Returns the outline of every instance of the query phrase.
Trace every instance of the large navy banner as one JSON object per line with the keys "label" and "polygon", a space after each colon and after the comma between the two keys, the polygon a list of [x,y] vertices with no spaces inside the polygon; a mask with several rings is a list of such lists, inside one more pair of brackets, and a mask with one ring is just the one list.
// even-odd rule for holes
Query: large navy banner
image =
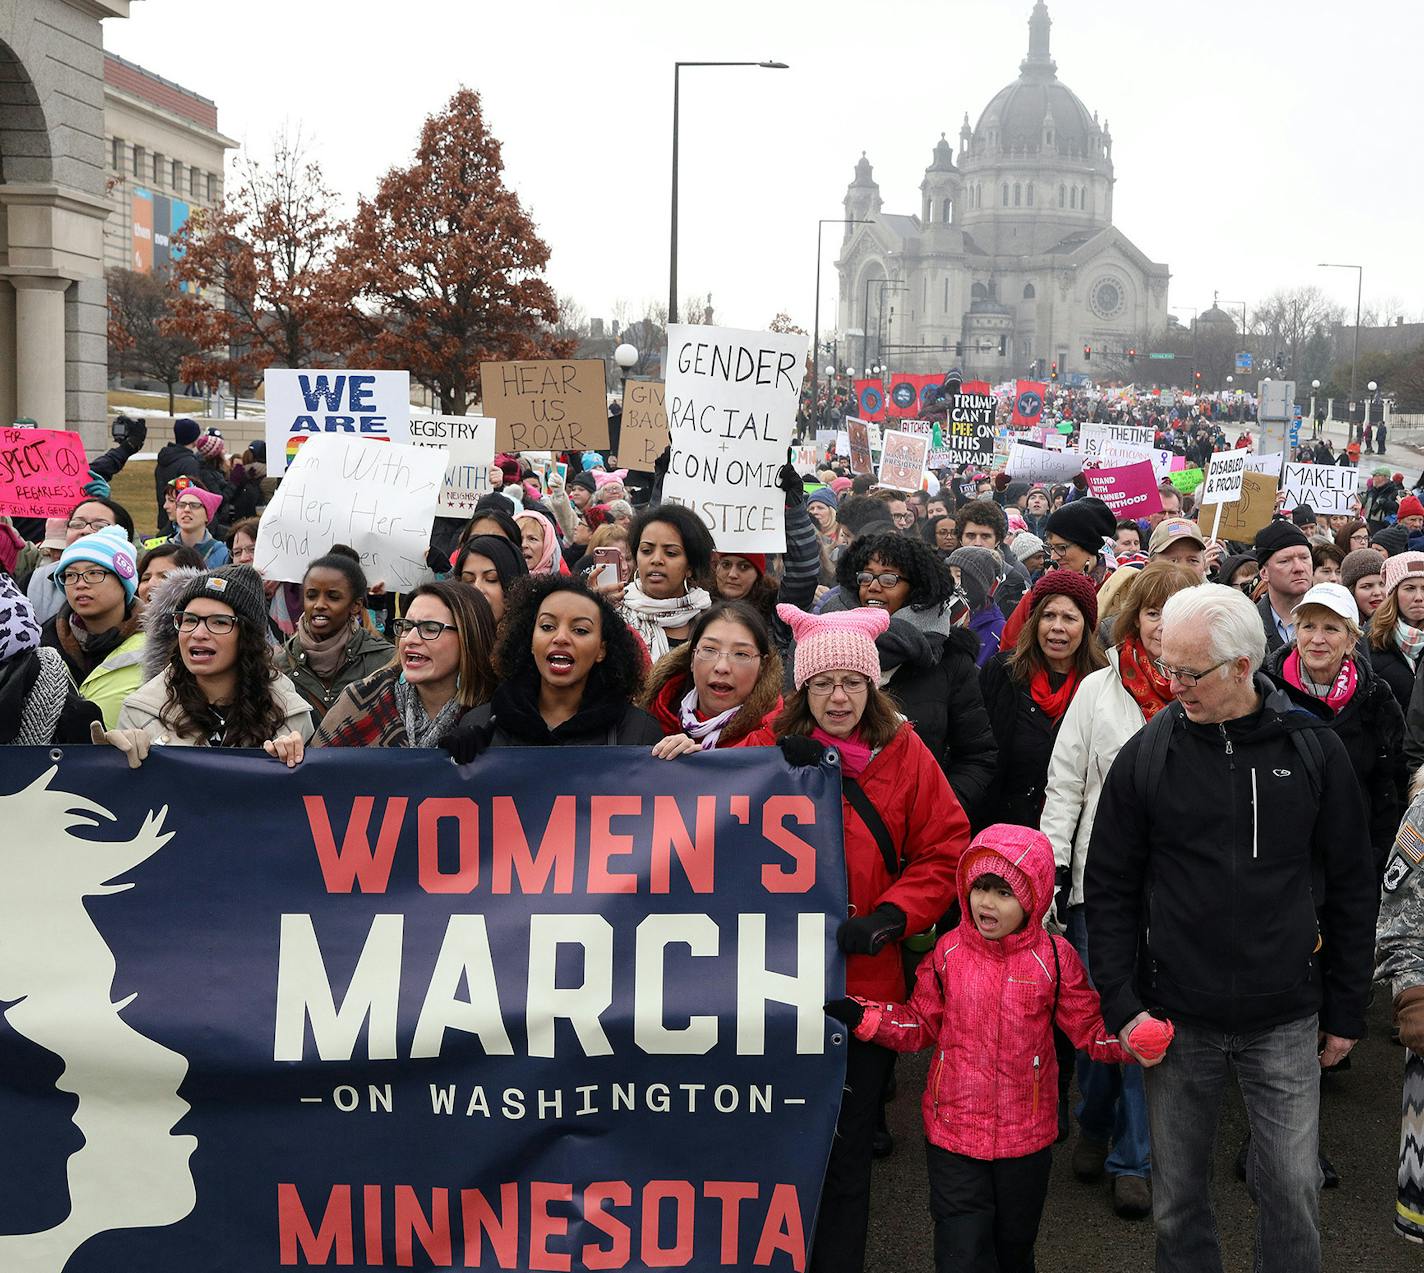
{"label": "large navy banner", "polygon": [[838,772],[788,768],[775,748],[730,750],[663,762],[638,749],[495,750],[459,770],[439,753],[397,750],[314,751],[293,771],[255,753],[159,747],[136,773],[110,748],[0,749],[0,1269],[7,1273],[259,1273],[289,1267],[549,1269],[803,1268],[844,1077],[845,1032],[821,1010],[844,986],[833,933],[846,908]]}

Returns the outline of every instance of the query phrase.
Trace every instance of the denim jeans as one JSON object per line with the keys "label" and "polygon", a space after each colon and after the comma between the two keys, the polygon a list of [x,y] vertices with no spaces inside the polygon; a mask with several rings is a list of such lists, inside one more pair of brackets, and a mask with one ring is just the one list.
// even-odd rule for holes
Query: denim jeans
{"label": "denim jeans", "polygon": [[1254,1273],[1318,1273],[1320,1268],[1318,1130],[1320,1080],[1316,1015],[1256,1033],[1232,1034],[1179,1022],[1164,1061],[1144,1074],[1153,1150],[1153,1199],[1157,1273],[1221,1273],[1222,1263],[1210,1193],[1213,1153],[1227,1074],[1234,1072],[1244,1100],[1252,1141],[1247,1180],[1257,1204]]}
{"label": "denim jeans", "polygon": [[[1092,1061],[1081,1051],[1076,1062],[1076,1076],[1082,1099],[1075,1111],[1082,1134],[1092,1140],[1112,1144],[1104,1167],[1109,1175],[1149,1176],[1151,1169],[1149,1128],[1142,1068],[1136,1065],[1122,1065]],[[1067,936],[1091,976],[1085,907],[1079,905],[1068,910]]]}

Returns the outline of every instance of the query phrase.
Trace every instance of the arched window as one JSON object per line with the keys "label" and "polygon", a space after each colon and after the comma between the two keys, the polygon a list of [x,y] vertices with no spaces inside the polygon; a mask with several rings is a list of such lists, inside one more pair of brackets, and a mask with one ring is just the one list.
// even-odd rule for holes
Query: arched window
{"label": "arched window", "polygon": [[984,284],[980,282],[976,282],[972,285],[971,292],[971,300],[983,300],[988,299],[989,295],[988,290]]}
{"label": "arched window", "polygon": [[1002,206],[1006,207],[1009,206],[1009,188],[1008,183],[1003,183],[1002,188]]}
{"label": "arched window", "polygon": [[949,310],[950,290],[950,279],[947,274],[943,281],[943,312],[947,314]]}
{"label": "arched window", "polygon": [[1021,206],[1021,188],[1020,183],[1015,182],[1013,189],[1014,195],[1013,202],[1015,207]]}
{"label": "arched window", "polygon": [[1080,210],[1086,210],[1086,187],[1079,187],[1079,193],[1078,197]]}
{"label": "arched window", "polygon": [[1060,183],[1058,190],[1058,208],[1064,208],[1066,199],[1066,188],[1064,184]]}
{"label": "arched window", "polygon": [[1076,186],[1070,189],[1070,209],[1077,209],[1077,188]]}
{"label": "arched window", "polygon": [[1027,206],[1032,207],[1034,206],[1034,188],[1033,183],[1027,183],[1027,196],[1026,200]]}
{"label": "arched window", "polygon": [[1023,290],[1023,299],[1028,300],[1036,299],[1036,293],[1033,283],[1027,283]]}
{"label": "arched window", "polygon": [[952,204],[951,198],[944,198],[942,205],[942,221],[947,224],[951,222]]}

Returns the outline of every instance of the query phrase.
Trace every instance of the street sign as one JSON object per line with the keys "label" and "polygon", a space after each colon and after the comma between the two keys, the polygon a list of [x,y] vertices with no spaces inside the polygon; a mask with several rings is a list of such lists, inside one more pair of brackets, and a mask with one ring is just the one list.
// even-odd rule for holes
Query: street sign
{"label": "street sign", "polygon": [[1235,370],[1238,372],[1250,372],[1253,368],[1253,354],[1244,351],[1236,353],[1235,360]]}
{"label": "street sign", "polygon": [[1174,353],[1165,353],[1155,352],[1149,354],[1149,359],[1154,360],[1174,360],[1176,356]]}

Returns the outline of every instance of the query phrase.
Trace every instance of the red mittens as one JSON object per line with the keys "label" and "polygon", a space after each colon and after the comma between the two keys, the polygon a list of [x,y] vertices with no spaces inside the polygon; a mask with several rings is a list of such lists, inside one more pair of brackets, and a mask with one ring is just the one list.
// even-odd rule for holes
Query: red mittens
{"label": "red mittens", "polygon": [[1143,1060],[1151,1061],[1159,1059],[1166,1051],[1174,1036],[1174,1029],[1170,1021],[1149,1017],[1137,1025],[1123,1042]]}

